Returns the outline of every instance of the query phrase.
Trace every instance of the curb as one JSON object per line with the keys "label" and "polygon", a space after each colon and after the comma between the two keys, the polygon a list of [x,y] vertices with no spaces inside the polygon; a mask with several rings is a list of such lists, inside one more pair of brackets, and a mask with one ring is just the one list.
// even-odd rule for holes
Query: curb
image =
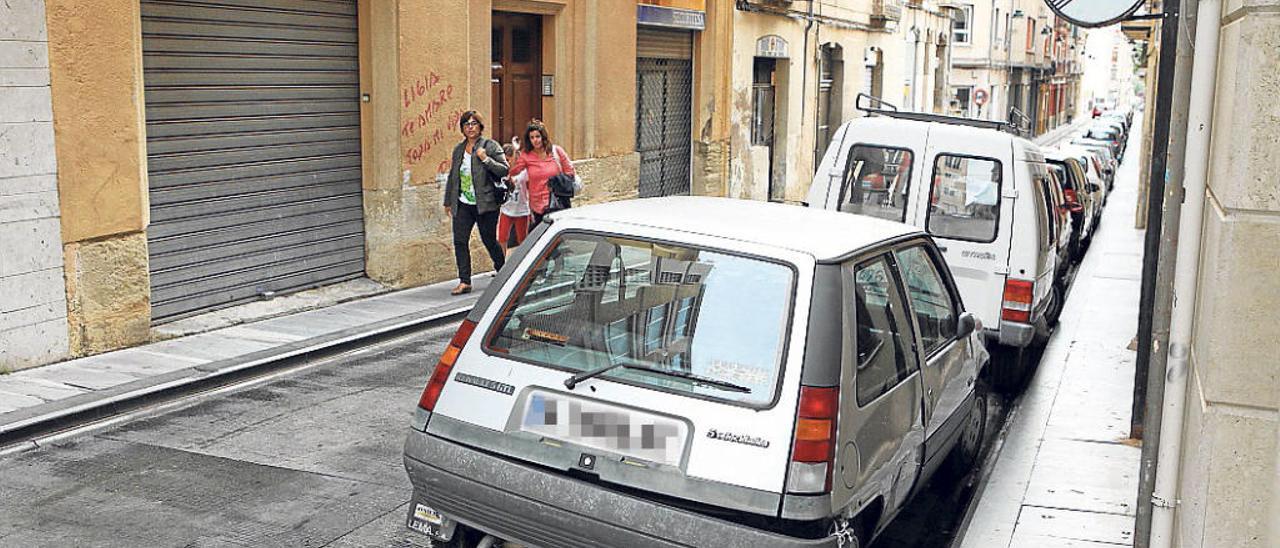
{"label": "curb", "polygon": [[0,424],[0,455],[38,446],[35,439],[87,423],[100,421],[151,404],[180,398],[193,393],[218,387],[285,367],[303,359],[341,352],[358,343],[397,336],[412,331],[424,329],[459,318],[472,310],[473,304],[454,308],[440,307],[424,312],[411,313],[243,355],[194,366],[100,390],[17,410],[6,414],[7,423]]}

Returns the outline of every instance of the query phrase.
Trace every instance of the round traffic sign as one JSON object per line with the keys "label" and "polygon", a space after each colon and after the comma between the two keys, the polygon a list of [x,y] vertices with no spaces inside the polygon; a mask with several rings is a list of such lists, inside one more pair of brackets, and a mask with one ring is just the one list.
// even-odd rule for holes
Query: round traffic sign
{"label": "round traffic sign", "polygon": [[985,89],[978,89],[974,91],[973,98],[974,103],[978,106],[982,106],[986,104],[989,98],[988,93]]}
{"label": "round traffic sign", "polygon": [[1140,0],[1045,0],[1048,6],[1056,13],[1070,22],[1082,27],[1099,27],[1111,25],[1131,15],[1147,2]]}

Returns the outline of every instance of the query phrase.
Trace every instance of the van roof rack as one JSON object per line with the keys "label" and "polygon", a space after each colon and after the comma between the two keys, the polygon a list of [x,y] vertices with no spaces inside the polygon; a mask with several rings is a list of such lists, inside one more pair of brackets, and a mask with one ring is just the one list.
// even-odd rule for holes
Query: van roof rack
{"label": "van roof rack", "polygon": [[896,106],[876,97],[863,93],[858,93],[856,100],[856,108],[869,114],[880,115],[894,118],[918,121],[934,122],[983,128],[1007,132],[1019,136],[1025,136],[1030,120],[1022,113],[1015,108],[1011,107],[1008,121],[984,120],[920,112],[901,111]]}

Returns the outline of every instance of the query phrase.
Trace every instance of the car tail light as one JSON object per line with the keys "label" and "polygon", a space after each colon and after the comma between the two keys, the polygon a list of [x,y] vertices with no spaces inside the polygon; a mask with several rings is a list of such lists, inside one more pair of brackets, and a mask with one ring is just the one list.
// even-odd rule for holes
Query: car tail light
{"label": "car tail light", "polygon": [[1011,278],[1006,280],[1003,294],[1002,319],[1016,322],[1029,323],[1034,293],[1034,282],[1027,280],[1015,279]]}
{"label": "car tail light", "polygon": [[802,386],[801,390],[787,486],[788,493],[825,493],[830,491],[836,436],[837,419],[839,403],[839,392],[837,387],[814,387]]}
{"label": "car tail light", "polygon": [[476,323],[470,320],[464,320],[451,340],[440,358],[420,399],[419,407],[427,411],[432,411],[437,402],[450,373],[452,368],[466,343],[476,327]]}
{"label": "car tail light", "polygon": [[1079,200],[1075,189],[1065,188],[1064,191],[1067,209],[1072,213],[1083,213],[1083,207]]}

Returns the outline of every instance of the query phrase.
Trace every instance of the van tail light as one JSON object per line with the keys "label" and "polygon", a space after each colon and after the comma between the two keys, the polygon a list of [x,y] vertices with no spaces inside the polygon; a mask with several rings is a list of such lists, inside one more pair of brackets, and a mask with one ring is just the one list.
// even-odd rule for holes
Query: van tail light
{"label": "van tail light", "polygon": [[839,405],[839,391],[837,387],[816,387],[802,386],[800,396],[787,485],[787,492],[817,494],[830,492],[836,439],[837,417]]}
{"label": "van tail light", "polygon": [[1030,316],[1034,293],[1034,281],[1009,278],[1006,281],[1003,294],[1002,315],[1003,320],[1026,323],[1030,323]]}
{"label": "van tail light", "polygon": [[440,358],[420,399],[418,406],[427,411],[433,411],[451,371],[467,341],[476,327],[476,323],[470,320],[464,320],[451,340]]}

